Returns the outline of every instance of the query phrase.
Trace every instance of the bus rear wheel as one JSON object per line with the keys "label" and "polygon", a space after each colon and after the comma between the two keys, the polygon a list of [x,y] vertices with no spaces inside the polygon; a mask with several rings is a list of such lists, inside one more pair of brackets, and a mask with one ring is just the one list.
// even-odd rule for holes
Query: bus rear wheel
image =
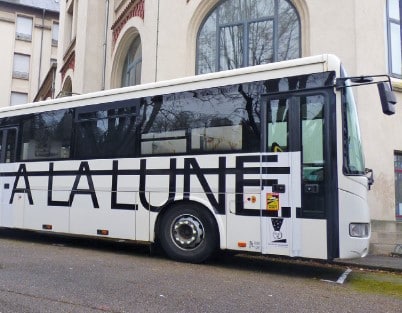
{"label": "bus rear wheel", "polygon": [[199,263],[204,261],[211,257],[218,247],[219,239],[217,227],[215,220],[211,213],[205,208],[200,205],[191,203],[181,203],[170,207],[161,218],[159,233],[159,241],[162,248],[169,257],[175,260],[195,263]]}

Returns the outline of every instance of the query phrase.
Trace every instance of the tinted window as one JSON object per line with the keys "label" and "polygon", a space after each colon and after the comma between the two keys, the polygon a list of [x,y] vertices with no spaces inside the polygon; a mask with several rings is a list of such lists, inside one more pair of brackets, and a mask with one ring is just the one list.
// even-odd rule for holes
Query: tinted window
{"label": "tinted window", "polygon": [[0,129],[0,162],[2,163],[6,163],[15,162],[16,158],[16,149],[17,129],[15,128],[7,128],[3,129]]}
{"label": "tinted window", "polygon": [[72,113],[68,110],[58,110],[56,111],[44,112],[27,116],[22,123],[22,143],[21,150],[22,160],[49,159],[70,158],[70,145],[72,129]]}
{"label": "tinted window", "polygon": [[123,103],[128,106],[121,106],[123,102],[92,107],[77,112],[76,127],[76,133],[75,156],[78,158],[96,158],[123,157],[134,156],[135,152],[136,138],[136,107],[127,103]]}
{"label": "tinted window", "polygon": [[178,93],[144,99],[141,110],[144,115],[142,124],[141,139],[141,155],[157,154],[204,153],[225,152],[241,152],[258,151],[260,147],[260,127],[258,95],[264,87],[260,82],[250,84],[236,85]]}

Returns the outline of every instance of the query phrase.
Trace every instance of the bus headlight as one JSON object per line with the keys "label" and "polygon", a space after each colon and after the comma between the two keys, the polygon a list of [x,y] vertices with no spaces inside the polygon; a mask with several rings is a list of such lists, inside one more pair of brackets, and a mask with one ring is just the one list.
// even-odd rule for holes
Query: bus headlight
{"label": "bus headlight", "polygon": [[367,238],[369,237],[370,225],[371,224],[365,223],[351,223],[349,226],[349,233],[351,237]]}

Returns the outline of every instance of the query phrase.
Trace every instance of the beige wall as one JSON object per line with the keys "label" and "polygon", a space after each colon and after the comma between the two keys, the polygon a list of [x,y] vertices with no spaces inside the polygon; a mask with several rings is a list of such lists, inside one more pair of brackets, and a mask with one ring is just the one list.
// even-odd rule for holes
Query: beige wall
{"label": "beige wall", "polygon": [[[135,35],[139,33],[142,43],[142,83],[150,82],[192,75],[195,73],[196,39],[198,30],[207,14],[219,1],[193,0],[170,1],[160,0],[145,0],[144,19],[137,16],[131,18],[123,25],[117,39],[114,43],[112,27],[124,12],[130,2],[126,0],[109,0],[109,19],[107,39],[106,76],[106,88],[118,87],[120,82],[122,63],[129,44]],[[292,0],[301,17],[302,39],[302,55],[306,56],[324,53],[332,53],[338,55],[343,61],[349,75],[374,74],[387,74],[387,58],[385,16],[385,0]],[[397,93],[399,104],[397,115],[389,117],[382,114],[375,85],[356,89],[361,127],[366,155],[366,166],[374,169],[376,183],[369,194],[371,211],[373,219],[395,220],[393,150],[402,151],[402,140],[398,134],[402,133],[402,92]],[[104,26],[105,21],[104,12],[107,1],[92,0],[86,1],[78,0],[77,32],[75,49],[76,57],[75,69],[65,72],[72,78],[73,92],[84,93],[102,89]],[[61,1],[60,29],[63,31],[64,20],[63,15],[67,1]],[[59,51],[59,66],[63,66],[63,58],[67,48],[65,42]],[[63,82],[59,72],[57,88],[61,89]],[[395,80],[395,86],[401,84],[401,80]],[[68,0],[67,5],[74,1]]]}
{"label": "beige wall", "polygon": [[[28,101],[32,101],[35,96],[42,81],[45,77],[50,67],[50,58],[57,59],[57,47],[52,47],[51,41],[52,37],[52,26],[53,22],[58,20],[57,14],[50,12],[46,12],[44,21],[42,19],[42,11],[20,6],[13,6],[5,5],[0,3],[0,35],[2,48],[0,50],[0,67],[2,70],[2,81],[0,85],[0,106],[6,106],[10,105],[10,98],[11,92],[19,92],[28,94]],[[13,59],[14,53],[18,53],[30,55],[30,62],[29,79],[12,79]],[[18,14],[34,18],[33,19],[32,41],[27,41],[19,40],[15,38],[15,23]],[[44,27],[41,26],[43,21]]]}
{"label": "beige wall", "polygon": [[0,27],[2,47],[0,50],[0,67],[2,72],[2,76],[0,86],[0,107],[9,105],[10,99],[11,87],[12,81],[11,76],[13,65],[14,41],[14,29],[15,29],[13,16],[11,13],[0,11],[1,16],[0,21]]}

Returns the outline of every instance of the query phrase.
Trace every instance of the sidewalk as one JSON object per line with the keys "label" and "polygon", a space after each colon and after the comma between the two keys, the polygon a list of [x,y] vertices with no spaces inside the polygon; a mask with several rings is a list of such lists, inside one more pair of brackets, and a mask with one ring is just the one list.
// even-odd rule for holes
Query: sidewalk
{"label": "sidewalk", "polygon": [[385,256],[373,255],[369,255],[363,258],[353,259],[338,259],[334,260],[335,263],[344,265],[355,266],[368,269],[383,270],[389,271],[398,272],[402,273],[402,255],[394,256]]}

